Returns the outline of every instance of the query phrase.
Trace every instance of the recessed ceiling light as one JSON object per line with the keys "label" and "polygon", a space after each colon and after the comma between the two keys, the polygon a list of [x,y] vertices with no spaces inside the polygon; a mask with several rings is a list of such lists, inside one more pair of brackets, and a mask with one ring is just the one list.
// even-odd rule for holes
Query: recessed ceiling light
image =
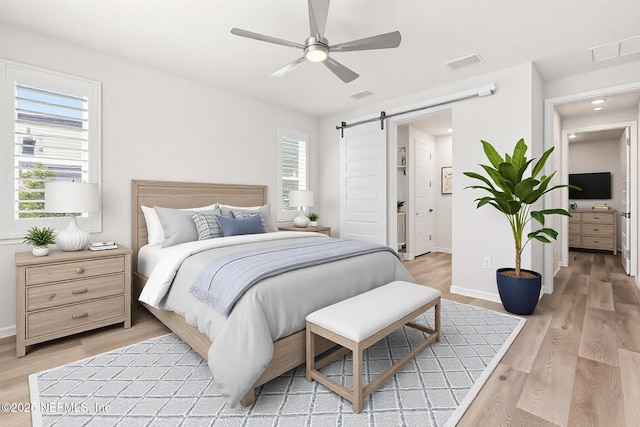
{"label": "recessed ceiling light", "polygon": [[603,109],[603,107],[595,107],[594,106],[593,111],[599,111]]}
{"label": "recessed ceiling light", "polygon": [[568,138],[571,139],[575,138],[578,136],[574,133],[570,133],[572,134],[569,134]]}
{"label": "recessed ceiling light", "polygon": [[452,128],[448,128],[447,131],[448,133],[452,133],[453,131],[453,129]]}
{"label": "recessed ceiling light", "polygon": [[589,102],[594,105],[598,105],[603,103],[607,100],[603,99],[596,99]]}

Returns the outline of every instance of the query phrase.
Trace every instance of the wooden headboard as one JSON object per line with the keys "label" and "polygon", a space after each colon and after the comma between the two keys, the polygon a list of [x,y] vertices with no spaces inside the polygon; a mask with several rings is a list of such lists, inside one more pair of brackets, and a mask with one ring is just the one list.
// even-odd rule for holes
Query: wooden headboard
{"label": "wooden headboard", "polygon": [[142,205],[151,207],[158,206],[172,208],[184,208],[204,206],[218,202],[218,203],[236,206],[259,206],[267,204],[267,187],[262,185],[247,185],[203,183],[138,180],[132,180],[131,225],[131,238],[133,269],[134,275],[137,275],[137,256],[139,249],[147,243],[147,232],[145,219],[141,209]]}

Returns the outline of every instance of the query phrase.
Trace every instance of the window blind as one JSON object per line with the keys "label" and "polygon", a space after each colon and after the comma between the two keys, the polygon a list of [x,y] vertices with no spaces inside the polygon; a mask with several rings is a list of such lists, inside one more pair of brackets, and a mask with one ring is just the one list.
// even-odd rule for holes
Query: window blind
{"label": "window blind", "polygon": [[285,211],[296,211],[298,207],[289,207],[289,192],[295,190],[307,190],[307,145],[306,141],[302,141],[287,137],[283,137],[281,141],[281,156],[282,198],[282,209]]}
{"label": "window blind", "polygon": [[73,180],[77,182],[88,182],[89,162],[89,148],[88,143],[89,119],[88,102],[87,98],[16,83],[14,89],[14,207],[15,219],[26,218],[58,216],[62,214],[52,214],[44,212],[44,182],[56,180]]}

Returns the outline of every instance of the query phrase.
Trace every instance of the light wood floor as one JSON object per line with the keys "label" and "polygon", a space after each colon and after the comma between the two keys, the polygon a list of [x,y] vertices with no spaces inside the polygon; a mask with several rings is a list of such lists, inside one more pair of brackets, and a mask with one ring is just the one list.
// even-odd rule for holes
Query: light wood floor
{"label": "light wood floor", "polygon": [[[632,279],[625,275],[618,257],[600,253],[570,252],[570,267],[561,269],[554,281],[555,290],[552,295],[544,295],[518,337],[457,426],[600,426],[605,427],[640,426],[640,294]],[[451,275],[451,258],[449,254],[435,253],[404,263],[416,281],[440,289],[444,298],[505,312],[501,305],[450,293]]]}
{"label": "light wood floor", "polygon": [[[544,296],[520,334],[460,422],[458,426],[640,426],[640,293],[631,279],[624,275],[617,257],[611,255],[571,252],[571,266],[561,270],[556,278],[554,294]],[[0,339],[0,402],[29,402],[28,375],[167,333],[167,329],[143,309],[134,310],[134,326],[127,330],[116,325],[30,347],[26,357],[15,358],[15,338]],[[442,290],[444,298],[504,312],[502,305],[449,293],[451,274],[451,255],[442,253],[433,253],[405,263],[416,281]],[[30,414],[0,413],[0,426],[25,426],[30,424]]]}

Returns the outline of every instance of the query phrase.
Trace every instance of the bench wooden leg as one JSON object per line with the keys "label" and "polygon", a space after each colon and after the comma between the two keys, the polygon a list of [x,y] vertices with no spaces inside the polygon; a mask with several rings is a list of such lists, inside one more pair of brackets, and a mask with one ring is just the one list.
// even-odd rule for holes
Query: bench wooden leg
{"label": "bench wooden leg", "polygon": [[356,344],[353,350],[353,382],[352,393],[353,391],[352,405],[354,413],[361,413],[363,406],[363,381],[362,377],[363,369],[363,350],[359,344]]}
{"label": "bench wooden leg", "polygon": [[311,371],[315,369],[314,362],[315,364],[315,334],[312,334],[311,329],[307,324],[306,331],[306,382],[312,382]]}
{"label": "bench wooden leg", "polygon": [[441,338],[441,302],[440,298],[438,298],[438,302],[434,307],[435,330],[437,334],[436,339],[437,342],[440,342]]}

